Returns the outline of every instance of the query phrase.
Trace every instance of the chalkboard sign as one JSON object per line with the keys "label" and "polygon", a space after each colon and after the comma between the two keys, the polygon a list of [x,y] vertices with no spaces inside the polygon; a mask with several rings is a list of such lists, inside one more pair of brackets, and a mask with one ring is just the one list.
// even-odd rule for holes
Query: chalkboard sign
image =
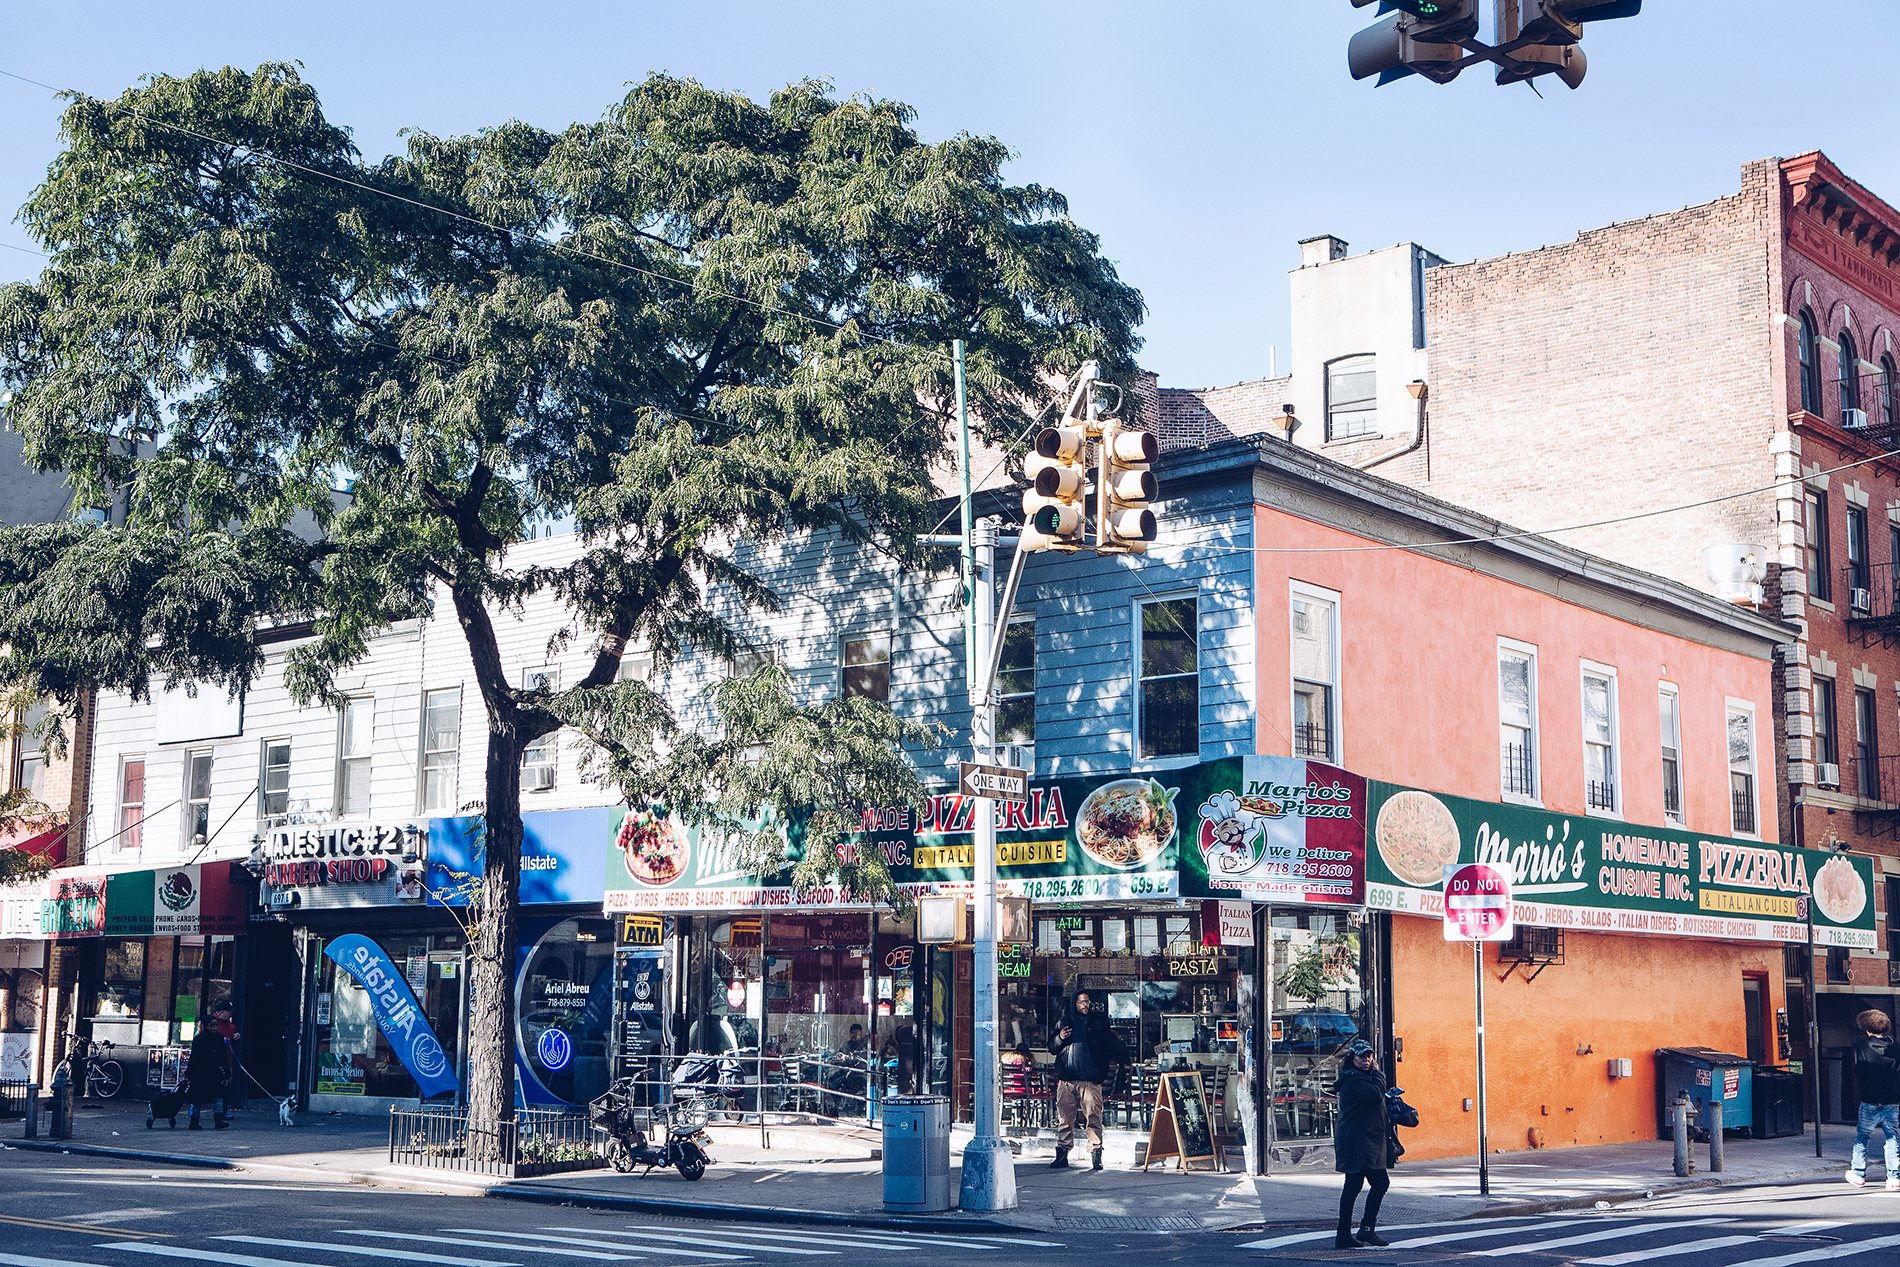
{"label": "chalkboard sign", "polygon": [[1157,1090],[1153,1122],[1143,1167],[1168,1157],[1178,1157],[1182,1170],[1195,1161],[1214,1162],[1216,1157],[1201,1075],[1198,1071],[1164,1072]]}

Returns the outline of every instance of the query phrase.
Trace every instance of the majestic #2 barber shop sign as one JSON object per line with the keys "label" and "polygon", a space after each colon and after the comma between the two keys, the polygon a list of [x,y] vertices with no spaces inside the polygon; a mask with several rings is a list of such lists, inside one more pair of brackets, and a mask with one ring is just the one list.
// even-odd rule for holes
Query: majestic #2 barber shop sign
{"label": "majestic #2 barber shop sign", "polygon": [[[1119,900],[1187,896],[1355,905],[1363,901],[1366,781],[1337,768],[1289,758],[1236,757],[1141,775],[1050,780],[1032,783],[1025,803],[993,803],[1001,893],[1041,901]],[[739,869],[730,843],[711,829],[690,827],[651,812],[622,812],[608,859],[607,911],[869,905],[833,888],[796,895],[781,876],[757,877]],[[878,848],[900,884],[914,896],[967,894],[973,890],[976,799],[944,790],[919,807],[886,807],[866,811],[862,831],[849,848]],[[789,858],[798,858],[802,835],[793,823]]]}

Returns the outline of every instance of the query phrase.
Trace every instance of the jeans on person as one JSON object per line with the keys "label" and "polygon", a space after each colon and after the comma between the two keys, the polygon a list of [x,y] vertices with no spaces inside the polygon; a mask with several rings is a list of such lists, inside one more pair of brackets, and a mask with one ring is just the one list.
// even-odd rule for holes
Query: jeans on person
{"label": "jeans on person", "polygon": [[1900,1178],[1900,1105],[1888,1104],[1883,1105],[1863,1103],[1859,1106],[1856,1135],[1851,1156],[1851,1168],[1857,1175],[1865,1172],[1867,1147],[1876,1126],[1882,1127],[1884,1135],[1884,1158],[1887,1178]]}
{"label": "jeans on person", "polygon": [[1066,1150],[1072,1146],[1075,1123],[1079,1113],[1086,1123],[1087,1140],[1091,1149],[1102,1147],[1103,1091],[1101,1083],[1058,1081],[1056,1104],[1057,1111],[1056,1140],[1058,1148]]}

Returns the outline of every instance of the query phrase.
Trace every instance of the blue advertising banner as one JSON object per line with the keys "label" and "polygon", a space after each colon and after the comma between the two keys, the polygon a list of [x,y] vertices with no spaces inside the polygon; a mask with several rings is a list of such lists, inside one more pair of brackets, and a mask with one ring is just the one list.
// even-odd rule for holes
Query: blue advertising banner
{"label": "blue advertising banner", "polygon": [[[615,808],[586,808],[524,813],[524,834],[521,862],[519,900],[523,906],[569,903],[601,904],[605,894],[606,856],[613,839]],[[482,870],[482,818],[475,816],[430,820],[427,901],[430,906],[468,906],[478,889]]]}
{"label": "blue advertising banner", "polygon": [[460,1089],[447,1057],[402,976],[379,946],[361,935],[347,934],[330,941],[323,953],[361,983],[369,994],[377,1023],[401,1061],[416,1081],[422,1098]]}

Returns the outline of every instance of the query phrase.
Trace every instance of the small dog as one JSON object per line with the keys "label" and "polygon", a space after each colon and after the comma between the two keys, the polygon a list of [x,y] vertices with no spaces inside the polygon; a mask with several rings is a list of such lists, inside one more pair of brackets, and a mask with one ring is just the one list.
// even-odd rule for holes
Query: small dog
{"label": "small dog", "polygon": [[172,1129],[177,1129],[176,1116],[185,1105],[186,1093],[184,1088],[178,1090],[164,1093],[154,1096],[149,1105],[146,1126],[148,1130],[153,1128],[156,1119],[163,1118],[167,1120]]}
{"label": "small dog", "polygon": [[294,1097],[287,1097],[278,1102],[278,1117],[281,1127],[294,1127],[296,1123],[295,1118]]}

